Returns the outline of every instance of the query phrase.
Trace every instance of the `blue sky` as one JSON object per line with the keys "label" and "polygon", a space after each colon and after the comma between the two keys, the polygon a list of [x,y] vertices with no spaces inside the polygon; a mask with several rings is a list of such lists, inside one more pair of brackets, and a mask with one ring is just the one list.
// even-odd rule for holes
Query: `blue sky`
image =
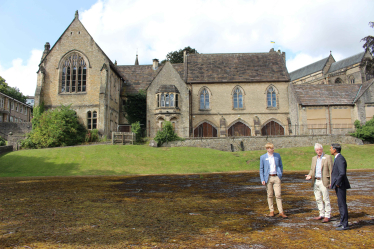
{"label": "blue sky", "polygon": [[[168,52],[190,46],[203,53],[267,52],[273,47],[286,52],[287,66],[289,72],[328,56],[331,50],[335,59],[340,60],[363,51],[360,39],[368,35],[373,35],[373,30],[368,25],[369,21],[373,21],[372,14],[374,7],[374,0],[316,0],[312,1],[274,0],[191,0],[187,1],[163,0],[102,0],[90,1],[86,0],[76,1],[28,1],[24,0],[14,1],[0,0],[0,31],[2,35],[0,41],[0,75],[12,86],[16,86],[26,95],[34,95],[36,83],[36,73],[45,42],[49,42],[53,45],[72,21],[76,10],[80,12],[80,20],[99,45],[112,60],[117,60],[120,65],[133,64],[138,50],[140,64],[151,64],[153,58],[164,59]],[[275,45],[269,42],[275,40]]]}

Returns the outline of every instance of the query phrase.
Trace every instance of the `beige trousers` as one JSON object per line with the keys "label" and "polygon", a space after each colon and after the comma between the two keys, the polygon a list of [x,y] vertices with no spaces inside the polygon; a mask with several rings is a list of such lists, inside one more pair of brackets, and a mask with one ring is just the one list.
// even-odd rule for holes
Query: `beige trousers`
{"label": "beige trousers", "polygon": [[320,214],[321,218],[322,217],[330,218],[331,212],[331,207],[330,202],[328,189],[324,186],[322,180],[315,180],[314,187],[314,192],[317,204]]}
{"label": "beige trousers", "polygon": [[269,208],[271,212],[274,212],[273,201],[273,197],[275,192],[275,194],[277,206],[279,213],[283,213],[282,201],[281,194],[281,181],[278,176],[269,176],[269,178],[267,184],[266,183],[268,202]]}

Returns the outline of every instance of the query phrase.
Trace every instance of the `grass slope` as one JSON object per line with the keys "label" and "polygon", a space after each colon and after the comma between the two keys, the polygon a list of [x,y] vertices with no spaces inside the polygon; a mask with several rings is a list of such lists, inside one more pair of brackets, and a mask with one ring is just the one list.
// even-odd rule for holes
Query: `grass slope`
{"label": "grass slope", "polygon": [[[0,155],[0,177],[39,176],[71,176],[94,175],[120,175],[143,174],[176,174],[221,172],[238,171],[259,170],[259,157],[267,151],[226,152],[202,148],[189,147],[167,148],[154,148],[147,146],[136,146],[96,145],[94,146],[86,146],[17,151]],[[281,154],[285,170],[310,170],[311,157],[315,155],[313,147],[302,147],[298,148],[276,149],[276,152]],[[349,169],[369,169],[374,168],[373,162],[374,156],[374,145],[359,146],[355,145],[344,145],[342,153],[347,159]],[[329,146],[325,145],[323,150],[329,154]]]}

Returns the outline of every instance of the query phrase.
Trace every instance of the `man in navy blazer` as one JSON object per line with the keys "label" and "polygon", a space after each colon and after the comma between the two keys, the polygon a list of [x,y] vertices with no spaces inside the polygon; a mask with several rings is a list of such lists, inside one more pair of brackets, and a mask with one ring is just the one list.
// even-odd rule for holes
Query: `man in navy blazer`
{"label": "man in navy blazer", "polygon": [[283,172],[283,167],[281,158],[279,154],[274,152],[274,145],[271,143],[267,143],[265,146],[267,151],[268,152],[260,157],[260,177],[262,185],[266,185],[267,192],[267,196],[270,212],[269,216],[274,218],[273,196],[275,192],[277,207],[279,212],[279,216],[283,218],[288,218],[284,213],[282,205],[281,190],[281,180]]}
{"label": "man in navy blazer", "polygon": [[337,226],[337,230],[348,230],[348,211],[346,201],[346,190],[351,188],[346,173],[347,167],[347,163],[344,157],[340,154],[341,150],[340,144],[332,144],[330,148],[330,152],[335,158],[331,174],[331,189],[335,189],[338,201],[338,205],[340,214],[340,222]]}

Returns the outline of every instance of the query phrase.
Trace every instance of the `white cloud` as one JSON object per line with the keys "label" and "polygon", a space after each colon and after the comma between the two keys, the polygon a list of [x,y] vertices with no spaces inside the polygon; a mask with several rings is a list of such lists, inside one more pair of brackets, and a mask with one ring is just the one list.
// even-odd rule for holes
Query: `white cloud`
{"label": "white cloud", "polygon": [[96,41],[112,60],[117,60],[120,65],[134,63],[136,51],[139,50],[139,60],[141,64],[151,64],[153,58],[164,59],[168,52],[190,46],[202,53],[268,52],[272,46],[270,40],[276,41],[276,47],[280,47],[289,53],[287,57],[292,59],[289,63],[295,69],[302,66],[304,62],[327,57],[332,49],[335,60],[338,53],[343,58],[361,52],[361,46],[360,39],[372,32],[367,24],[371,19],[371,10],[374,6],[374,2],[370,0],[360,0],[353,2],[349,0],[318,0],[305,2],[288,0],[282,1],[277,0],[259,1],[233,0],[229,1],[207,0],[192,0],[186,1],[164,0],[154,1],[110,0],[108,1],[99,1],[89,9],[81,13],[81,21]]}
{"label": "white cloud", "polygon": [[37,80],[37,72],[40,61],[43,51],[35,49],[31,51],[31,54],[25,65],[22,59],[14,59],[10,68],[5,69],[0,64],[0,74],[6,81],[9,86],[19,88],[21,92],[25,95],[29,95],[34,96],[35,92]]}

